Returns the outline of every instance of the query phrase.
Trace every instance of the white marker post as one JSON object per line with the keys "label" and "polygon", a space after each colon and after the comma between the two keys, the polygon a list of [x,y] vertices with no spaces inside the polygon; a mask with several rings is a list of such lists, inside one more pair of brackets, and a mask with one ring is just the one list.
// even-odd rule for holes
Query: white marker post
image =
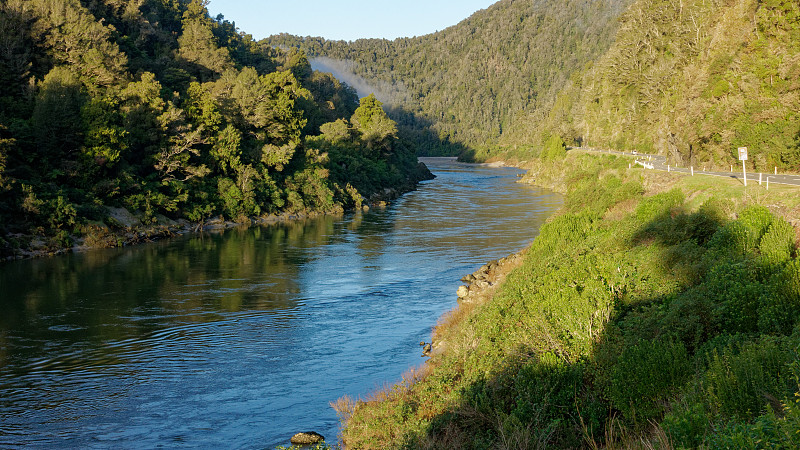
{"label": "white marker post", "polygon": [[748,158],[747,151],[747,147],[739,147],[738,150],[739,160],[742,161],[743,166],[744,186],[747,187],[746,168],[745,162]]}
{"label": "white marker post", "polygon": [[691,176],[692,176],[694,175],[693,166],[691,166]]}
{"label": "white marker post", "polygon": [[759,173],[759,184],[761,187],[762,183],[762,173]]}

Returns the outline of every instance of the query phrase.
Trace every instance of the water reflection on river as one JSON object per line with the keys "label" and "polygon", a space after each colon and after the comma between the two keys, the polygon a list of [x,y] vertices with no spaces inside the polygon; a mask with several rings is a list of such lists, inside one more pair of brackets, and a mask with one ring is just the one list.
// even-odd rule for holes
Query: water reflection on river
{"label": "water reflection on river", "polygon": [[28,444],[50,447],[146,447],[165,446],[260,448],[286,444],[292,432],[314,429],[335,441],[338,423],[329,403],[343,395],[358,396],[397,378],[411,366],[421,364],[419,341],[428,339],[438,316],[455,306],[455,291],[460,277],[486,262],[524,247],[561,200],[550,192],[515,184],[517,170],[435,161],[428,164],[437,177],[388,207],[338,218],[325,217],[294,224],[194,235],[132,248],[98,251],[0,265],[0,447]]}

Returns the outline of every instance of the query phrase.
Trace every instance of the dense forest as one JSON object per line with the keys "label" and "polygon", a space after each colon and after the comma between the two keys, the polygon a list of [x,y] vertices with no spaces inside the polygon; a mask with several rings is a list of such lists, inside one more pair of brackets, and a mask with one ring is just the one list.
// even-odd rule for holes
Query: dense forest
{"label": "dense forest", "polygon": [[734,0],[540,1],[526,2],[503,0],[453,27],[430,35],[411,39],[339,41],[278,35],[267,40],[275,45],[304,48],[309,54],[351,61],[347,68],[377,85],[395,85],[390,103],[397,109],[398,123],[407,124],[418,134],[433,136],[433,144],[421,147],[431,153],[452,151],[436,142],[460,144],[454,150],[480,158],[507,155],[525,159],[536,156],[548,138],[556,134],[571,146],[589,145],[665,154],[673,164],[724,167],[736,162],[736,147],[749,146],[753,170],[800,169],[800,6],[794,0]]}
{"label": "dense forest", "polygon": [[281,48],[301,48],[311,57],[325,57],[350,62],[349,69],[383,91],[383,100],[392,106],[390,113],[404,133],[421,141],[421,148],[428,153],[443,153],[498,145],[505,134],[518,123],[527,124],[526,117],[553,103],[556,95],[569,80],[572,74],[601,56],[611,46],[617,27],[617,19],[630,0],[549,0],[515,1],[503,0],[477,13],[457,25],[431,35],[393,40],[365,39],[352,42],[330,41],[316,37],[297,37],[283,34],[270,37],[265,41]]}
{"label": "dense forest", "polygon": [[595,145],[656,152],[666,155],[675,164],[726,167],[737,162],[736,147],[747,146],[752,156],[748,163],[755,170],[771,171],[773,167],[800,171],[800,4],[794,0],[748,0],[682,1],[649,0],[636,2],[623,17],[622,27],[611,49],[581,80],[581,94],[564,101],[577,107],[575,130]]}
{"label": "dense forest", "polygon": [[46,236],[51,247],[63,247],[92,228],[114,226],[106,207],[124,207],[139,214],[145,224],[180,217],[197,223],[216,215],[237,219],[280,212],[317,211],[359,205],[363,199],[387,188],[405,190],[430,173],[419,167],[411,144],[397,138],[397,129],[374,97],[359,99],[355,91],[329,74],[312,70],[304,53],[294,50],[285,52],[257,42],[221,16],[210,18],[204,0],[10,0],[0,3],[0,246],[6,254],[26,245],[19,236]]}

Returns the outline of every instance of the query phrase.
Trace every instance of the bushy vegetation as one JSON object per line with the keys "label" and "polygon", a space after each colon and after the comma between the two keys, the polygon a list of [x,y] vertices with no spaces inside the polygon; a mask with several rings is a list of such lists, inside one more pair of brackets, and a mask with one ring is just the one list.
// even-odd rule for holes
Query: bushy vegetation
{"label": "bushy vegetation", "polygon": [[[331,41],[322,38],[276,35],[265,40],[273,45],[302,48],[311,57],[321,56],[349,62],[349,70],[381,89],[385,101],[393,106],[392,116],[406,136],[413,136],[428,155],[462,150],[467,157],[473,151],[494,147],[502,141],[501,137],[519,123],[528,124],[528,116],[551,105],[556,95],[570,79],[571,74],[602,55],[610,46],[617,28],[617,19],[631,0],[609,0],[588,2],[580,0],[537,0],[525,2],[502,0],[453,27],[428,35],[391,41],[380,39],[361,39],[353,42]],[[520,137],[511,144],[530,142],[530,136]],[[545,141],[537,136],[535,144],[539,146]]]}
{"label": "bushy vegetation", "polygon": [[[409,189],[423,176],[409,143],[398,141],[396,127],[373,96],[360,102],[354,90],[329,74],[312,71],[305,54],[294,50],[284,52],[254,41],[221,16],[211,19],[203,0],[161,1],[8,0],[0,4],[0,215],[0,248],[9,252],[16,244],[7,236],[19,233],[54,237],[56,246],[69,245],[69,235],[79,234],[90,224],[109,223],[106,205],[140,212],[146,224],[161,216],[199,221],[218,215],[236,219],[286,211],[323,211],[354,205],[384,188]],[[339,139],[323,132],[328,129],[348,135],[332,149],[325,142]]]}
{"label": "bushy vegetation", "polygon": [[[750,158],[747,163],[751,170],[771,171],[775,168],[800,171],[800,103],[798,95],[800,89],[800,7],[795,0],[692,0],[677,2],[666,0],[635,0],[621,17],[621,24],[611,48],[589,68],[573,74],[571,81],[559,94],[552,108],[529,121],[527,128],[559,133],[570,143],[666,155],[672,164],[725,168],[737,162],[737,148],[743,146],[750,148]],[[513,144],[515,137],[529,135],[529,130],[521,129],[510,132],[508,144]]]}
{"label": "bushy vegetation", "polygon": [[798,403],[800,395],[800,269],[795,228],[740,193],[732,198],[709,182],[698,192],[686,178],[677,184],[655,189],[641,170],[629,169],[625,159],[569,153],[566,160],[541,168],[552,177],[565,180],[568,191],[563,211],[542,227],[519,268],[511,272],[493,299],[435,334],[446,343],[447,352],[430,360],[423,375],[377,395],[375,401],[343,403],[338,406],[349,417],[344,428],[344,443],[353,448],[565,448],[627,445],[728,448],[795,448],[798,444]]}
{"label": "bushy vegetation", "polygon": [[312,55],[350,61],[349,69],[376,85],[392,87],[386,95],[398,109],[395,116],[409,135],[434,139],[423,147],[428,152],[460,151],[464,157],[481,160],[496,157],[527,159],[539,154],[550,136],[558,135],[570,146],[586,145],[667,155],[671,164],[722,168],[737,162],[736,148],[746,145],[752,154],[748,164],[752,170],[800,169],[800,10],[796,0],[621,0],[590,2],[552,1],[515,2],[504,0],[450,28],[427,36],[391,41],[373,39],[343,42],[283,35],[271,37],[268,42],[305,49]]}

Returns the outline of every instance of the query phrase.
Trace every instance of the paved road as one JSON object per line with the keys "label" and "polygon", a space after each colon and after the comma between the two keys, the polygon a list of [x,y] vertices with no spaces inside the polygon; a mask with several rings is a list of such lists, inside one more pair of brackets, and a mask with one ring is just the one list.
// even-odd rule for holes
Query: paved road
{"label": "paved road", "polygon": [[[638,153],[634,152],[626,152],[576,147],[579,149],[598,153],[634,156],[639,164],[647,164],[646,168],[651,168],[657,170],[686,173],[691,173],[691,168],[672,167],[667,165],[665,156]],[[761,177],[763,185],[766,185],[768,177],[770,184],[780,184],[800,186],[800,175],[792,174],[786,174],[762,173]],[[743,175],[741,165],[734,165],[734,172],[717,172],[694,169],[694,175],[700,175],[698,174],[731,178],[743,181]],[[754,183],[758,185],[759,177],[759,172],[752,173],[748,171],[747,176],[748,184]]]}

